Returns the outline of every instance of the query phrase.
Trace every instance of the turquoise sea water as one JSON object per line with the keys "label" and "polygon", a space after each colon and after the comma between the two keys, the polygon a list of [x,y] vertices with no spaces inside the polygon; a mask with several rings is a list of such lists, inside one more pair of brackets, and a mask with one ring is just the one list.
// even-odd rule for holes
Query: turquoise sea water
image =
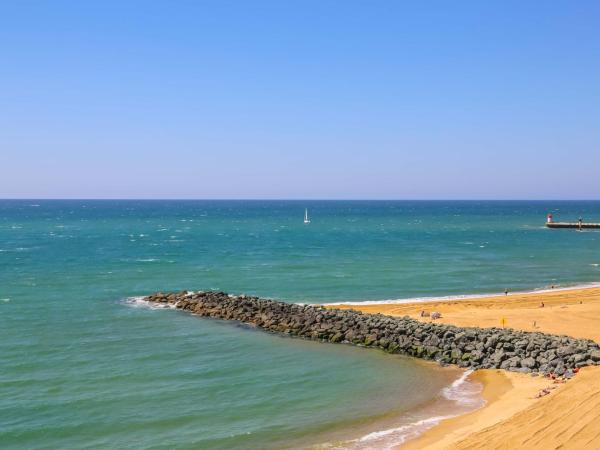
{"label": "turquoise sea water", "polygon": [[[229,323],[202,319],[171,310],[154,310],[126,299],[159,290],[216,289],[300,302],[359,301],[500,292],[600,281],[600,232],[544,229],[545,214],[553,212],[556,220],[600,220],[600,202],[519,202],[133,201],[0,201],[0,442],[2,448],[272,448],[336,441],[340,436],[358,438],[378,424],[420,418],[439,399],[443,388],[460,374],[455,370],[440,370],[428,364],[376,351],[283,338]],[[302,224],[304,208],[309,208],[312,224]]]}

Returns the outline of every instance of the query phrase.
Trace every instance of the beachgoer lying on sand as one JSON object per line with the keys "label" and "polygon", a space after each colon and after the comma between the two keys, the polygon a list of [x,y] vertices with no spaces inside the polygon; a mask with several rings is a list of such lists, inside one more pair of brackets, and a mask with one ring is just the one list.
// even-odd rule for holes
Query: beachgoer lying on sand
{"label": "beachgoer lying on sand", "polygon": [[431,317],[433,320],[438,319],[442,317],[441,313],[437,312],[432,312],[431,315]]}
{"label": "beachgoer lying on sand", "polygon": [[546,388],[541,390],[540,390],[536,396],[534,397],[536,398],[540,398],[549,394],[550,394],[550,391]]}

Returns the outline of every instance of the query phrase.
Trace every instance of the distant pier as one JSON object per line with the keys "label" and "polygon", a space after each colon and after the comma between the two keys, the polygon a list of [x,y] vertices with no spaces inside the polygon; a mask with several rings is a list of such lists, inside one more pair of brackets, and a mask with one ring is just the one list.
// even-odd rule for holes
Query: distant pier
{"label": "distant pier", "polygon": [[559,228],[576,229],[580,230],[585,229],[600,229],[600,223],[584,222],[581,218],[576,222],[554,222],[552,214],[548,214],[546,223],[546,227],[551,228]]}

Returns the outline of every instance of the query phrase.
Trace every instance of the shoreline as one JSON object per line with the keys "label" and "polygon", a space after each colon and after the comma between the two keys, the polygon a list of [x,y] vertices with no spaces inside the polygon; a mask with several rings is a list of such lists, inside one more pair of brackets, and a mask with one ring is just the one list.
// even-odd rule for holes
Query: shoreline
{"label": "shoreline", "polygon": [[[504,371],[504,370],[485,369],[474,373],[471,377],[484,385],[481,395],[485,401],[485,405],[473,411],[441,421],[436,425],[401,446],[402,450],[435,449],[443,449],[448,448],[480,430],[490,427],[533,405],[538,400],[534,397],[541,389],[553,387],[551,380],[540,377],[531,377],[525,374]],[[552,389],[551,395],[555,393],[556,389]]]}
{"label": "shoreline", "polygon": [[325,432],[319,439],[306,445],[290,446],[294,448],[309,450],[360,450],[384,448],[391,449],[411,441],[436,426],[444,420],[458,417],[475,411],[482,407],[484,401],[482,396],[483,384],[480,380],[472,378],[471,372],[452,367],[442,367],[432,362],[416,360],[417,363],[430,365],[431,370],[444,371],[449,370],[457,372],[457,377],[449,380],[447,385],[442,388],[435,396],[421,403],[399,413],[387,414],[369,421],[355,424],[348,428],[344,426],[334,431]]}
{"label": "shoreline", "polygon": [[[476,371],[472,377],[484,383],[483,396],[486,400],[486,405],[472,412],[444,420],[398,448],[407,449],[538,448],[579,448],[588,446],[600,432],[600,427],[593,422],[600,420],[600,367],[584,367],[575,377],[564,384],[554,384],[550,379],[500,370],[488,369]],[[502,318],[506,326],[517,330],[541,332],[590,339],[600,343],[600,285],[589,284],[516,293],[460,297],[378,302],[361,302],[327,304],[328,308],[334,307],[358,310],[367,313],[409,317],[420,321],[485,328],[500,327]],[[419,314],[423,311],[439,311],[443,317],[434,321]],[[537,394],[546,387],[550,393],[537,399]]]}
{"label": "shoreline", "polygon": [[[444,420],[413,439],[395,448],[405,450],[442,450],[451,449],[455,450],[520,448],[541,449],[559,448],[572,449],[586,448],[594,443],[600,430],[597,424],[600,419],[600,401],[597,397],[600,392],[600,367],[584,367],[576,377],[565,384],[553,385],[551,380],[527,377],[521,374],[497,370],[483,370],[474,375],[484,383],[483,395],[487,402],[483,408],[455,417]],[[540,389],[549,389],[551,393],[541,398],[535,397]]]}
{"label": "shoreline", "polygon": [[[444,296],[422,297],[412,297],[396,299],[372,300],[359,301],[359,300],[329,302],[325,303],[316,303],[327,307],[338,306],[385,305],[396,305],[419,303],[425,303],[449,301],[461,301],[465,300],[503,298],[507,296],[504,292],[495,292],[491,293],[461,294]],[[541,294],[556,292],[561,292],[586,289],[600,288],[600,281],[594,281],[565,286],[557,284],[554,288],[545,286],[527,290],[509,291],[508,296],[520,295]],[[297,303],[303,305],[308,303]]]}

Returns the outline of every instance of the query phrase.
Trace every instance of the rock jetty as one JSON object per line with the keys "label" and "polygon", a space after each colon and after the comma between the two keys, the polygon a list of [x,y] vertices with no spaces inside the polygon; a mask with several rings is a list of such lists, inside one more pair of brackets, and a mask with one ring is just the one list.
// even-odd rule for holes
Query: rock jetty
{"label": "rock jetty", "polygon": [[236,296],[221,292],[184,292],[177,293],[157,293],[144,298],[146,301],[176,308],[201,316],[242,322],[269,331],[315,340],[337,343],[346,343],[368,347],[377,347],[391,353],[398,353],[473,369],[496,368],[529,373],[553,374],[570,377],[574,369],[588,365],[600,364],[600,346],[594,341],[534,332],[528,332],[499,328],[465,328],[442,324],[420,322],[406,316],[398,318],[377,314],[366,314],[352,310],[328,309],[318,305],[304,305],[268,300],[244,295]]}

